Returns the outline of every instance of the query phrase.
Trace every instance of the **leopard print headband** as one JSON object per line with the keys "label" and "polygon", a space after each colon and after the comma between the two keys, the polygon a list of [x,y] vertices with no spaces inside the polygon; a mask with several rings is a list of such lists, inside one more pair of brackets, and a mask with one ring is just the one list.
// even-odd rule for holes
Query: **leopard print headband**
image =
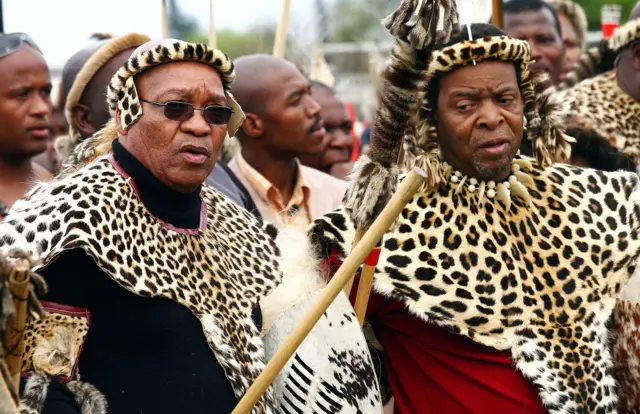
{"label": "leopard print headband", "polygon": [[207,44],[198,44],[175,40],[170,43],[165,42],[155,45],[151,49],[134,52],[130,59],[120,68],[112,78],[107,90],[107,100],[112,118],[116,117],[116,109],[118,109],[121,125],[124,130],[129,129],[142,115],[142,108],[134,81],[135,75],[147,69],[164,63],[176,61],[191,61],[205,63],[217,70],[220,75],[225,95],[229,106],[233,108],[234,112],[228,125],[228,134],[234,136],[244,119],[244,113],[230,92],[230,88],[235,78],[234,66],[232,62],[222,51],[210,48]]}

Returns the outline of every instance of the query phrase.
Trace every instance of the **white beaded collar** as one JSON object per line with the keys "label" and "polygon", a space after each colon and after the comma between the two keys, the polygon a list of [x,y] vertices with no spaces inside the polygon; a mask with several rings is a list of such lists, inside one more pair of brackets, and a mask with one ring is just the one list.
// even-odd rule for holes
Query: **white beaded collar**
{"label": "white beaded collar", "polygon": [[476,178],[465,176],[461,172],[454,170],[452,166],[445,162],[443,164],[445,177],[449,177],[449,180],[455,189],[454,194],[459,194],[463,189],[472,194],[477,194],[478,199],[478,203],[483,202],[485,195],[489,199],[495,199],[503,204],[508,212],[512,202],[512,197],[518,197],[522,199],[528,207],[531,203],[531,198],[527,188],[534,186],[533,178],[525,172],[533,169],[532,165],[528,160],[522,159],[514,159],[512,162],[511,175],[505,180],[501,182],[489,181],[480,181]]}

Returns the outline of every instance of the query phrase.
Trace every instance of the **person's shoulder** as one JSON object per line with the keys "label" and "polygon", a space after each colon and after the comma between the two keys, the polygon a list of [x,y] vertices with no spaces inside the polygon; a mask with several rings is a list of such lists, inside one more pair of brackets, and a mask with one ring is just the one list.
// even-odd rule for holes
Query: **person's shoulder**
{"label": "person's shoulder", "polygon": [[42,166],[35,162],[32,162],[32,166],[34,173],[38,179],[38,180],[45,181],[49,181],[53,179],[53,174]]}
{"label": "person's shoulder", "polygon": [[332,176],[323,172],[307,166],[301,165],[302,174],[307,183],[311,187],[324,187],[324,188],[328,187],[345,192],[347,187],[347,182]]}

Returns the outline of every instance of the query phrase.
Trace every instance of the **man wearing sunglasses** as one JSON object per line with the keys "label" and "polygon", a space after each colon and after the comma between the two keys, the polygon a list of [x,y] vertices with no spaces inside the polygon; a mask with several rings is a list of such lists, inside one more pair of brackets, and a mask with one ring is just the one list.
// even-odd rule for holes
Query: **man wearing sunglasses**
{"label": "man wearing sunglasses", "polygon": [[0,34],[0,221],[5,216],[14,202],[23,196],[36,181],[50,179],[51,175],[42,167],[33,162],[33,157],[46,151],[50,136],[50,120],[52,105],[50,97],[51,85],[49,70],[40,50],[28,35],[22,33]]}
{"label": "man wearing sunglasses", "polygon": [[[48,185],[41,185],[17,205],[0,226],[0,256],[19,246],[41,252],[38,270],[50,287],[42,300],[48,316],[28,329],[23,368],[26,380],[23,405],[44,414],[106,413],[107,402],[111,413],[230,413],[265,367],[265,355],[270,355],[293,325],[282,323],[281,299],[292,295],[284,280],[290,273],[302,287],[321,283],[320,275],[308,273],[307,253],[295,248],[306,237],[288,238],[274,227],[258,220],[219,192],[202,183],[210,175],[225,136],[235,133],[244,117],[229,88],[234,79],[233,63],[220,51],[201,45],[166,39],[141,45],[112,77],[106,93],[111,118],[104,128],[75,147],[75,164]],[[289,379],[295,369],[313,382],[289,396],[307,412],[319,404],[337,404],[336,412],[380,412],[375,377],[366,344],[347,299],[343,297],[340,307],[327,310],[325,340],[306,342],[305,354],[296,356],[297,365],[282,372],[288,388],[301,378]],[[256,412],[275,413],[286,392],[282,386],[270,389],[257,403]],[[49,389],[46,403],[34,396],[44,395]]]}

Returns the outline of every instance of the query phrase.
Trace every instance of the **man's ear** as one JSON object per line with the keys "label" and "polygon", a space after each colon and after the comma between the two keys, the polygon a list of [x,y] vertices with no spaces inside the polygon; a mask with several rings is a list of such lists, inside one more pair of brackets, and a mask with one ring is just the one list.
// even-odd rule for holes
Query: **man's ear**
{"label": "man's ear", "polygon": [[118,132],[119,136],[126,136],[128,132],[128,131],[123,129],[122,126],[122,124],[120,118],[120,112],[119,108],[116,108],[116,112],[115,117],[116,125]]}
{"label": "man's ear", "polygon": [[640,42],[635,42],[631,47],[632,59],[632,63],[634,70],[640,72]]}
{"label": "man's ear", "polygon": [[241,127],[243,133],[247,136],[254,137],[258,137],[264,134],[264,121],[257,115],[249,113],[245,113],[246,117]]}
{"label": "man's ear", "polygon": [[88,137],[94,134],[96,130],[93,125],[90,108],[88,106],[81,104],[77,104],[72,108],[71,113],[72,122],[83,137]]}

